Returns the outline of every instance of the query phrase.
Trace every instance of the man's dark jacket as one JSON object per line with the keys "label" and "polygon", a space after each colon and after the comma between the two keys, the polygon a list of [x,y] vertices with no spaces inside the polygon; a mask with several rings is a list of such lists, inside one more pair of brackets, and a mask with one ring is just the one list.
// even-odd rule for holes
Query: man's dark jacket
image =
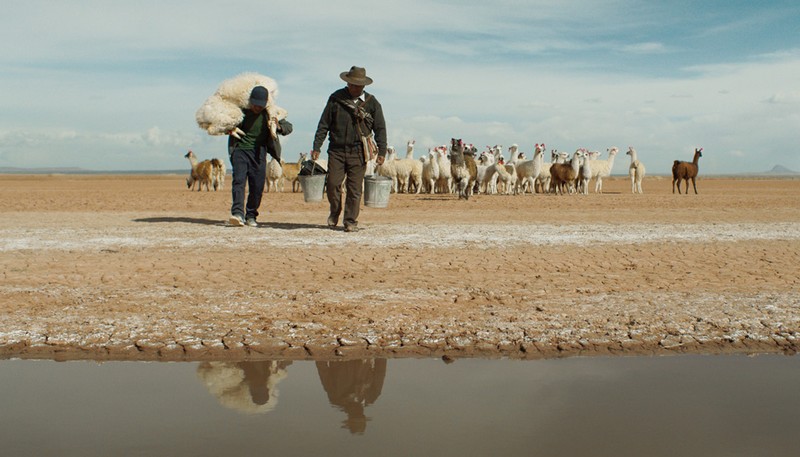
{"label": "man's dark jacket", "polygon": [[[265,122],[264,127],[257,137],[255,144],[255,150],[260,153],[256,157],[261,157],[264,151],[280,162],[281,156],[281,149],[280,140],[272,138],[267,122]],[[243,109],[244,119],[237,127],[246,132],[249,131],[258,116],[249,109]],[[293,126],[288,120],[284,119],[278,122],[278,126],[277,133],[284,136],[288,135],[293,131]],[[228,142],[229,154],[232,154],[235,147],[239,140],[233,136],[229,134]],[[266,110],[262,112],[266,117]]]}
{"label": "man's dark jacket", "polygon": [[[346,87],[331,94],[321,116],[314,139],[313,150],[319,152],[327,135],[329,142],[329,150],[347,150],[361,147],[361,140],[356,126],[354,114],[337,100],[353,101]],[[366,101],[363,107],[371,116],[372,121],[367,123],[367,130],[364,134],[374,133],[380,156],[386,156],[387,138],[386,125],[381,105],[374,96],[364,92]]]}

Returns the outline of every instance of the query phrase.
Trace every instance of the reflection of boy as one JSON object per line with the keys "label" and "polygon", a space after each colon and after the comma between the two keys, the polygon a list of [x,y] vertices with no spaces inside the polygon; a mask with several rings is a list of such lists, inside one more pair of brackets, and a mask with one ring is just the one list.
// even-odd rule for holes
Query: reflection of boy
{"label": "reflection of boy", "polygon": [[366,428],[366,424],[369,419],[364,415],[364,407],[374,403],[380,395],[386,372],[386,359],[370,359],[366,360],[339,361],[335,362],[317,362],[316,364],[320,380],[331,404],[337,406],[345,412],[348,417],[343,423],[343,427],[348,429],[353,433],[363,433]]}
{"label": "reflection of boy", "polygon": [[199,365],[197,369],[198,375],[212,394],[225,406],[245,413],[259,413],[271,411],[277,405],[278,397],[277,384],[287,376],[286,368],[293,362],[289,361],[262,361],[260,362],[206,362]]}

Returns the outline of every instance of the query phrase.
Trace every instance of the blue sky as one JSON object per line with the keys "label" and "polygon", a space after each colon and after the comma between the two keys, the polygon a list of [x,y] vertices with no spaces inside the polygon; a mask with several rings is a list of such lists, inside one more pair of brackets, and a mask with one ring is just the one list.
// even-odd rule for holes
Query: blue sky
{"label": "blue sky", "polygon": [[0,65],[0,167],[80,167],[95,170],[134,170],[189,169],[184,154],[191,148],[201,159],[226,156],[226,137],[211,137],[195,125],[194,112],[222,81],[248,70],[275,78],[280,88],[275,101],[287,110],[296,130],[282,141],[286,161],[310,150],[317,121],[328,95],[345,84],[337,76],[352,65],[364,66],[375,83],[368,88],[384,106],[391,144],[403,152],[408,139],[416,139],[416,157],[456,136],[479,146],[516,144],[529,153],[537,142],[560,150],[621,148],[614,173],[627,170],[627,146],[634,146],[651,174],[668,174],[673,159],[690,160],[695,147],[705,148],[700,171],[711,174],[762,172],[778,164],[800,172],[800,33],[800,3],[794,1],[455,1],[406,0],[399,2],[293,0],[289,2],[245,1],[62,1],[6,0],[0,23]]}

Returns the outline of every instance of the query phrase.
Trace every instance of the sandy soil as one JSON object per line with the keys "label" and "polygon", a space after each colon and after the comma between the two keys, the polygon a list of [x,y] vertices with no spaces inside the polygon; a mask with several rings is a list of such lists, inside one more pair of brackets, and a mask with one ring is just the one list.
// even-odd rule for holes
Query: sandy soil
{"label": "sandy soil", "polygon": [[605,180],[605,193],[582,196],[476,196],[465,202],[443,195],[392,195],[387,209],[363,208],[358,234],[326,229],[327,203],[304,203],[302,193],[266,193],[260,227],[226,227],[231,192],[188,192],[182,175],[77,175],[30,176],[0,175],[0,358],[152,360],[285,359],[372,357],[465,356],[533,358],[604,354],[726,353],[797,352],[800,326],[800,180],[700,178],[698,195],[672,195],[670,178],[647,177],[644,195],[631,195],[628,179]]}

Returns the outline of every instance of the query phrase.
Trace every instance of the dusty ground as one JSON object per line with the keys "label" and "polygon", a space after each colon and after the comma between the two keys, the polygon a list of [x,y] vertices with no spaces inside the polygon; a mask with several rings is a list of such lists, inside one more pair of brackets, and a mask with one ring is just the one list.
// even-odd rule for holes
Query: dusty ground
{"label": "dusty ground", "polygon": [[231,192],[188,192],[182,175],[136,176],[26,176],[0,175],[0,358],[107,359],[131,360],[286,359],[403,356],[474,356],[532,358],[603,354],[621,354],[797,352],[800,323],[800,180],[700,178],[698,195],[673,195],[669,178],[646,178],[644,195],[631,195],[627,179],[606,180],[606,194],[582,196],[476,196],[467,202],[440,195],[393,195],[387,209],[364,208],[360,220],[363,231],[352,234],[326,229],[327,203],[303,203],[302,193],[266,193],[260,228],[226,227]]}

